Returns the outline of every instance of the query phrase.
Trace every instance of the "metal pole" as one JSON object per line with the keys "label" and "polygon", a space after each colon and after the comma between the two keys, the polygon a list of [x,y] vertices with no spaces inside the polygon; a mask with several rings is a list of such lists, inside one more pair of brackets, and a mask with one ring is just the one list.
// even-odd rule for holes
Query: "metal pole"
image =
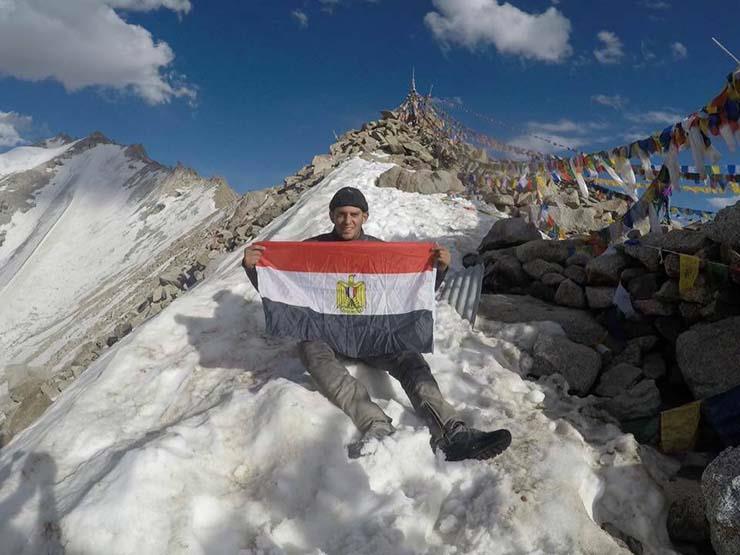
{"label": "metal pole", "polygon": [[739,67],[740,65],[740,60],[726,48],[715,38],[711,37],[714,42],[727,54],[736,62]]}

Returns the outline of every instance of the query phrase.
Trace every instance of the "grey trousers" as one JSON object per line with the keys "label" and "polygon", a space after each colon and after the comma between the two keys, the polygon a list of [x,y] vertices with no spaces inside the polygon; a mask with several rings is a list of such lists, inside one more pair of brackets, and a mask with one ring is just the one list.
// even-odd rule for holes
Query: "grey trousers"
{"label": "grey trousers", "polygon": [[[349,374],[344,365],[338,360],[332,348],[322,341],[302,341],[299,346],[302,361],[323,395],[345,412],[352,420],[360,431],[366,431],[374,421],[392,421],[378,405],[372,401],[364,385]],[[425,422],[429,428],[433,440],[442,436],[444,426],[450,422],[458,420],[455,410],[443,397],[426,361],[420,354],[412,352],[403,352],[398,354],[358,359],[373,368],[387,371],[400,382],[415,411]]]}

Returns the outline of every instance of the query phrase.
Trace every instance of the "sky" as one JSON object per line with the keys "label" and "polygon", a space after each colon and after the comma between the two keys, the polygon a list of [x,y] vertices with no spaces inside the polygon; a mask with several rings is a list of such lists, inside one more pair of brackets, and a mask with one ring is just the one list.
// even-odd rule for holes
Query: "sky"
{"label": "sky", "polygon": [[[626,0],[619,2],[572,0],[304,0],[0,0],[0,151],[63,132],[78,138],[98,130],[121,144],[142,143],[153,159],[170,166],[180,161],[206,176],[222,175],[237,192],[274,186],[329,147],[337,135],[378,117],[380,110],[396,107],[406,95],[413,67],[419,89],[452,102],[451,114],[473,128],[498,139],[542,152],[553,152],[553,146],[532,136],[531,132],[586,152],[618,146],[659,130],[693,112],[717,94],[735,63],[710,40],[713,35],[740,56],[736,28],[737,0]],[[740,163],[740,153],[726,153],[721,163]]]}

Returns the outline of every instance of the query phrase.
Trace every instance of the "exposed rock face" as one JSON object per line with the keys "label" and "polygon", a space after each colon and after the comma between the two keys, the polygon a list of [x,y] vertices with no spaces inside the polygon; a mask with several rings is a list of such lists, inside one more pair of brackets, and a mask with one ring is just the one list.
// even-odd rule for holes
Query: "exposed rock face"
{"label": "exposed rock face", "polygon": [[493,249],[497,249],[502,247],[515,246],[532,240],[536,240],[540,238],[540,233],[534,224],[526,222],[523,218],[507,218],[496,221],[485,237],[478,248],[479,252],[484,252]]}
{"label": "exposed rock face", "polygon": [[740,446],[733,449],[727,449],[714,460],[705,470],[702,477],[702,487],[706,509],[706,515],[709,522],[712,545],[718,555],[737,555],[740,551]]}
{"label": "exposed rock face", "polygon": [[712,323],[698,324],[679,336],[676,345],[677,361],[687,384],[696,398],[701,399],[726,391],[740,384],[740,317],[732,317]]}
{"label": "exposed rock face", "polygon": [[534,361],[531,371],[532,375],[541,376],[556,373],[563,375],[572,389],[581,395],[585,395],[590,389],[596,380],[601,364],[601,359],[598,353],[589,347],[572,342],[566,337],[540,334],[534,346],[533,357]]}
{"label": "exposed rock face", "polygon": [[440,170],[435,171],[425,170],[419,170],[411,172],[398,166],[394,166],[382,174],[377,180],[376,185],[380,187],[393,187],[406,192],[416,192],[426,194],[454,192],[462,192],[464,188],[457,176],[448,171]]}

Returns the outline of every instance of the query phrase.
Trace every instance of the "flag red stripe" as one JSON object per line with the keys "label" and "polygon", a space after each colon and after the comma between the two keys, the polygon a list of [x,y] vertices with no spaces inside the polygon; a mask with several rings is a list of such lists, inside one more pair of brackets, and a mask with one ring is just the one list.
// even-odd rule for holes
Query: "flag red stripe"
{"label": "flag red stripe", "polygon": [[381,242],[359,241],[333,242],[293,242],[263,241],[255,244],[264,246],[265,250],[257,265],[285,271],[328,273],[388,274],[416,273],[424,271],[431,271],[433,267],[430,258],[433,243],[407,242]]}

